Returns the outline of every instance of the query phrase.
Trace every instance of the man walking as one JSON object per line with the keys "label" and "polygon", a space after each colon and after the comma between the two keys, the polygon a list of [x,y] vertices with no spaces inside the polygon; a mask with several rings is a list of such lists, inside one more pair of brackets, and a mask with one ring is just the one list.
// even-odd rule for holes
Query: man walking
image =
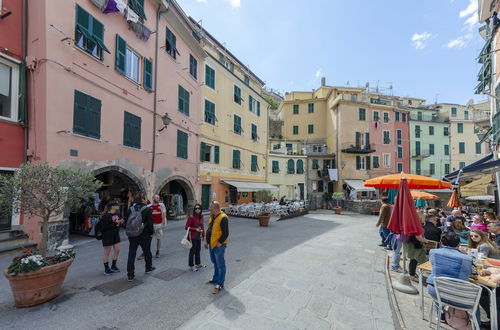
{"label": "man walking", "polygon": [[[151,208],[147,207],[147,200],[145,196],[139,193],[136,196],[134,200],[135,204],[131,207],[136,211],[140,211],[143,225],[143,230],[138,236],[132,237],[128,237],[129,241],[129,249],[127,267],[128,282],[134,280],[135,276],[135,260],[138,246],[141,246],[145,260],[145,269],[146,275],[156,269],[152,265],[151,241],[154,230],[152,219],[152,212]],[[126,220],[129,221],[132,210],[129,210],[129,213]]]}
{"label": "man walking", "polygon": [[381,243],[379,246],[383,247],[387,245],[386,244],[385,242],[388,235],[389,235],[389,231],[387,227],[391,214],[390,205],[388,202],[388,198],[386,197],[382,197],[381,199],[382,205],[379,212],[379,218],[376,224],[376,227],[379,227],[379,232],[381,239]]}
{"label": "man walking", "polygon": [[166,210],[165,206],[161,203],[159,195],[153,195],[153,203],[149,205],[151,209],[152,213],[152,219],[154,230],[154,237],[156,237],[157,246],[155,257],[159,258],[162,236],[163,238],[163,228],[166,223]]}
{"label": "man walking", "polygon": [[211,214],[208,221],[208,228],[206,234],[205,248],[209,248],[211,261],[214,266],[214,274],[211,280],[205,282],[208,284],[215,284],[215,286],[211,293],[215,294],[219,293],[224,287],[226,269],[225,258],[225,250],[227,245],[229,232],[228,225],[228,218],[226,214],[221,211],[219,202],[213,201],[209,208]]}

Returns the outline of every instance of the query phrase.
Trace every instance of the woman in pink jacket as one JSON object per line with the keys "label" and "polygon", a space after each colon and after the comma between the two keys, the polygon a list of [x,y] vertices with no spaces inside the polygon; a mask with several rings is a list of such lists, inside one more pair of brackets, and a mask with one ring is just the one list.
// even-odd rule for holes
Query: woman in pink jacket
{"label": "woman in pink jacket", "polygon": [[200,255],[202,238],[203,240],[205,235],[204,228],[204,221],[202,213],[202,208],[200,204],[196,204],[193,210],[193,214],[188,217],[185,227],[187,231],[189,228],[189,236],[192,243],[192,246],[189,252],[189,266],[192,271],[198,271],[198,269],[206,267],[205,265],[201,264]]}
{"label": "woman in pink jacket", "polygon": [[472,219],[473,223],[470,225],[470,229],[477,229],[482,231],[486,233],[488,233],[487,225],[485,224],[483,219],[481,216],[477,215],[475,215]]}

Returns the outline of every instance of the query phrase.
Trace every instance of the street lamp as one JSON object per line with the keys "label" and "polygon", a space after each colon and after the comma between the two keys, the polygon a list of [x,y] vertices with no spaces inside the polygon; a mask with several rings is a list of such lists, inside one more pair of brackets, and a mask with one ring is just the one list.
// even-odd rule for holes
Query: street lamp
{"label": "street lamp", "polygon": [[163,127],[157,131],[160,132],[165,129],[166,129],[169,124],[171,123],[171,119],[168,115],[168,113],[166,113],[161,117],[164,127]]}

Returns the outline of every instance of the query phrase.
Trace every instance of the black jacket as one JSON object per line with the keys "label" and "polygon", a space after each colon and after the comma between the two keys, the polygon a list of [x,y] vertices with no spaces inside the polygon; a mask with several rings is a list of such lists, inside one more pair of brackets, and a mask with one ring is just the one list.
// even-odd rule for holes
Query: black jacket
{"label": "black jacket", "polygon": [[[144,222],[144,227],[143,231],[141,235],[148,235],[150,236],[154,234],[154,229],[152,219],[152,211],[150,207],[146,207],[141,213],[143,224]],[[138,204],[136,203],[131,207],[138,211],[139,210],[145,206],[147,205],[143,204]],[[127,219],[129,218],[131,211],[131,209],[127,212]]]}
{"label": "black jacket", "polygon": [[424,237],[429,240],[440,242],[440,238],[442,233],[442,231],[431,222],[426,222],[424,226]]}

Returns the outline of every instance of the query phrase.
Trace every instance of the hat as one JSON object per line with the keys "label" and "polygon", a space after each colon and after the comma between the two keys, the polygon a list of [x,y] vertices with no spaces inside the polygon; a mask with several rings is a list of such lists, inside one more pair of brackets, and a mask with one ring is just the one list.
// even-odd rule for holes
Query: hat
{"label": "hat", "polygon": [[112,200],[110,201],[105,205],[109,207],[113,206],[117,206],[121,205],[117,202],[118,201]]}

